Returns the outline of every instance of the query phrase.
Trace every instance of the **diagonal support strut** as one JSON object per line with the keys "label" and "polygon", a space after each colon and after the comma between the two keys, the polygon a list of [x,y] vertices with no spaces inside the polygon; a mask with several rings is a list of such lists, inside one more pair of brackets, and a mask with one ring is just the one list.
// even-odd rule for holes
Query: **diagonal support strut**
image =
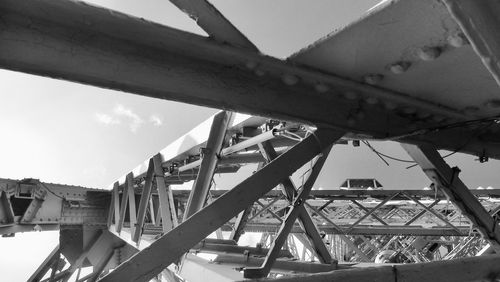
{"label": "diagonal support strut", "polygon": [[307,162],[344,135],[344,132],[339,132],[329,129],[323,128],[308,137],[271,162],[210,204],[192,216],[172,230],[119,266],[112,272],[101,279],[101,281],[148,281],[176,260],[193,246],[258,199]]}

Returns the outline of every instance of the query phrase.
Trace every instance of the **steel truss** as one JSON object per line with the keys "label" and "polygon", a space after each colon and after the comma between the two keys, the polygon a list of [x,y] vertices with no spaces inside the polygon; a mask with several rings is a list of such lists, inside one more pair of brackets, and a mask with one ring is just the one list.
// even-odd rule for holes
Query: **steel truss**
{"label": "steel truss", "polygon": [[[336,192],[311,191],[318,170],[313,169],[304,184],[296,187],[289,177],[304,164],[323,152],[316,164],[324,162],[327,148],[345,134],[323,127],[313,133],[296,124],[258,129],[264,122],[261,118],[238,119],[235,114],[220,112],[209,126],[197,128],[209,138],[187,145],[181,141],[159,153],[115,183],[111,192],[43,183],[36,180],[2,181],[0,197],[0,232],[6,236],[25,231],[61,229],[61,242],[29,280],[67,281],[72,274],[83,266],[92,265],[94,271],[76,281],[143,281],[161,279],[179,281],[171,266],[178,265],[177,275],[196,271],[216,271],[209,277],[221,281],[235,281],[241,274],[233,265],[245,268],[245,277],[284,276],[281,281],[417,281],[428,280],[451,281],[498,280],[499,256],[485,256],[446,261],[454,258],[484,254],[486,249],[499,251],[500,233],[496,216],[498,191],[472,192],[459,180],[457,169],[451,169],[436,152],[436,148],[419,145],[402,145],[438,188],[432,194],[406,191]],[[405,133],[415,122],[411,115],[403,115],[376,106],[378,101],[415,107],[409,110],[435,117],[421,121],[426,129],[442,125],[444,119],[467,121],[470,117],[462,111],[304,68],[260,55],[256,47],[209,3],[202,0],[172,2],[193,17],[215,42],[132,18],[74,2],[39,0],[28,3],[2,1],[1,64],[3,68],[50,76],[152,96],[210,106],[219,106],[283,118],[326,124],[377,137],[397,136],[414,143],[425,141],[447,148],[457,148],[457,136],[471,138],[461,149],[468,152],[484,151],[482,136],[477,137],[473,128],[451,128],[444,134],[414,135]],[[497,16],[498,4],[493,1],[443,0],[452,17],[457,21],[495,79],[499,82]],[[237,172],[242,163],[268,163],[232,189],[219,194],[210,192],[213,174]],[[372,119],[356,122],[347,111],[359,106],[359,102],[338,98],[333,105],[323,93],[330,87],[369,96],[366,112]],[[385,260],[400,262],[437,262],[352,269],[332,262],[331,257],[341,262]],[[237,242],[245,231],[262,232],[261,244],[254,248],[238,246]],[[183,201],[169,185],[196,180],[189,197]],[[208,234],[218,230],[231,231],[230,239],[206,240]],[[216,267],[191,252],[216,252]],[[266,99],[281,101],[285,91],[295,103],[268,103]],[[263,73],[262,66],[271,74],[264,83],[252,73]],[[294,262],[282,259],[288,256],[321,263]],[[499,150],[490,139],[491,155],[499,157]],[[149,66],[137,76],[136,65]],[[253,150],[258,148],[261,152],[239,153],[242,149]],[[275,148],[293,146],[284,150],[276,152]],[[279,185],[282,191],[268,192]],[[313,274],[297,276],[296,272]],[[193,86],[186,92],[185,85]],[[309,89],[314,83],[316,91]]]}
{"label": "steel truss", "polygon": [[[237,280],[241,277],[274,277],[279,274],[324,272],[346,267],[342,263],[385,261],[415,263],[449,260],[482,254],[492,240],[484,237],[473,212],[465,209],[441,187],[446,184],[436,182],[436,190],[310,190],[328,154],[327,144],[339,139],[342,134],[327,130],[325,138],[320,131],[313,134],[305,127],[296,124],[266,123],[264,119],[245,117],[221,112],[214,117],[213,123],[205,123],[208,142],[193,143],[176,154],[168,155],[168,147],[113,185],[111,191],[44,183],[31,179],[21,181],[1,180],[1,232],[6,236],[19,231],[60,229],[63,247],[49,256],[33,276],[33,281],[49,273],[54,281],[67,279],[83,266],[93,265],[94,272],[76,281],[93,281],[101,277],[103,281],[130,278],[132,269],[135,279],[144,281],[161,277],[172,282],[196,268],[211,269],[207,262],[192,254],[215,253],[219,279]],[[249,163],[259,164],[255,173],[231,190],[210,190],[213,174],[237,172],[240,166]],[[476,201],[491,218],[500,208],[500,190],[469,190],[467,201]],[[310,160],[317,163],[305,172],[302,184],[295,188],[297,181],[289,178],[292,172]],[[188,207],[193,205],[193,193],[200,184],[204,189],[203,203],[191,216],[187,216]],[[261,243],[254,247],[239,246],[238,242],[245,233],[261,235]],[[170,183],[196,180],[192,190],[173,190]],[[53,264],[65,256],[69,266],[65,268]],[[435,175],[438,170],[421,164],[429,175]],[[78,247],[68,241],[76,236],[83,239]],[[216,230],[218,239],[205,239],[207,235]],[[85,260],[91,249],[93,258],[91,262]],[[304,141],[288,139],[291,133]],[[235,265],[246,271],[233,273]],[[92,242],[99,239],[101,243],[96,248]],[[419,148],[404,145],[417,153]],[[410,152],[421,163],[422,158]],[[178,269],[168,265],[178,263]],[[163,252],[170,249],[168,258]],[[111,268],[115,270],[103,278]],[[102,235],[96,235],[99,230],[104,230]],[[301,262],[290,262],[291,257]]]}

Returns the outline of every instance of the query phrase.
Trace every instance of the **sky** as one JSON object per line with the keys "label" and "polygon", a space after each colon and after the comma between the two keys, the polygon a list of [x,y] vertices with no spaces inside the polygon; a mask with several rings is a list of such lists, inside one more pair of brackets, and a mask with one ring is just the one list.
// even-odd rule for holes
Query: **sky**
{"label": "sky", "polygon": [[[8,71],[0,69],[0,129],[3,134],[0,143],[0,178],[38,178],[45,182],[79,185],[96,188],[104,188],[207,118],[218,110],[150,98],[57,80]],[[272,0],[212,0],[213,4],[265,54],[280,58],[284,58],[318,39],[356,19],[373,5],[377,4],[379,0]],[[419,188],[429,185],[429,181],[418,168],[406,169],[407,163],[392,162],[387,166],[365,146],[336,145],[316,184],[324,189],[336,187],[346,178],[376,178],[385,186],[392,189]],[[0,238],[0,250],[11,255],[0,256],[0,272],[5,281],[25,281],[57,243],[58,232],[43,233],[17,234],[15,238]],[[90,2],[201,35],[205,34],[192,20],[165,0],[91,0]],[[474,161],[474,157],[456,154],[446,160],[453,166],[458,165],[463,171],[460,177],[471,187],[498,187],[500,162],[494,160],[484,164]],[[397,144],[374,142],[374,147],[387,154],[404,159],[410,159]]]}

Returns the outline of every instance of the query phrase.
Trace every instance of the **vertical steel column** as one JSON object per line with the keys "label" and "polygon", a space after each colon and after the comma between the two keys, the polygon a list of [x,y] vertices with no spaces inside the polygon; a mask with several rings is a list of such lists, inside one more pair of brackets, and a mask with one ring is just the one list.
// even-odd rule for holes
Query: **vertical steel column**
{"label": "vertical steel column", "polygon": [[198,211],[202,209],[205,204],[209,191],[211,183],[217,164],[218,154],[222,147],[227,127],[230,121],[232,115],[231,112],[223,111],[214,116],[206,147],[203,151],[201,164],[198,173],[188,200],[186,210],[184,214],[184,220],[185,220]]}
{"label": "vertical steel column", "polygon": [[137,243],[138,243],[141,236],[145,218],[147,208],[151,194],[152,190],[154,171],[154,166],[153,159],[151,158],[148,165],[145,182],[141,196],[138,209],[137,216],[137,223],[136,227],[134,231],[132,240]]}
{"label": "vertical steel column", "polygon": [[188,218],[188,219],[119,266],[112,272],[103,278],[102,281],[147,281],[155,276],[185,253],[193,246],[258,199],[298,169],[306,162],[311,159],[344,135],[344,132],[337,132],[330,129],[318,129],[314,134],[308,137],[268,164],[262,169],[253,174],[197,213]]}
{"label": "vertical steel column", "polygon": [[483,236],[490,243],[497,253],[500,252],[500,230],[498,222],[489,214],[474,195],[470,191],[458,176],[458,168],[452,168],[444,161],[434,147],[426,145],[418,145],[402,144],[402,146],[408,153],[419,165],[427,176],[432,180],[434,184],[446,194],[457,208],[468,218]]}
{"label": "vertical steel column", "polygon": [[133,172],[129,172],[126,177],[126,181],[124,190],[127,194],[129,199],[128,201],[129,203],[129,215],[130,229],[130,233],[131,235],[135,233],[136,223],[137,218],[136,211],[135,193],[134,188],[134,181]]}
{"label": "vertical steel column", "polygon": [[279,230],[277,235],[272,243],[268,253],[267,254],[263,264],[257,268],[245,268],[244,273],[244,278],[262,278],[267,276],[270,271],[290,233],[296,220],[303,211],[304,211],[303,206],[326,160],[331,149],[331,145],[323,151],[321,156],[317,159],[310,175],[304,184],[301,191],[293,200],[292,205],[286,216],[286,217]]}
{"label": "vertical steel column", "polygon": [[10,201],[8,192],[6,191],[1,191],[0,189],[0,208],[2,209],[3,213],[1,218],[0,219],[0,224],[4,224],[13,223],[14,221],[14,214],[12,206]]}
{"label": "vertical steel column", "polygon": [[113,192],[113,198],[112,196],[114,208],[114,212],[115,230],[120,218],[120,214],[119,191],[119,183],[117,182],[114,183]]}
{"label": "vertical steel column", "polygon": [[120,214],[119,220],[116,224],[116,232],[119,233],[121,232],[125,219],[126,212],[128,201],[128,196],[127,185],[126,181],[124,185],[123,185],[121,202],[120,206],[120,210],[119,214]]}
{"label": "vertical steel column", "polygon": [[112,191],[111,189],[111,197],[109,205],[107,220],[107,228],[110,229],[113,223],[114,213],[115,192],[115,191],[114,187]]}
{"label": "vertical steel column", "polygon": [[174,228],[173,219],[174,216],[171,213],[170,200],[169,202],[168,191],[169,187],[165,184],[164,173],[162,166],[162,158],[160,154],[158,154],[153,157],[155,175],[156,183],[159,199],[159,208],[161,217],[162,227],[163,232],[166,233]]}

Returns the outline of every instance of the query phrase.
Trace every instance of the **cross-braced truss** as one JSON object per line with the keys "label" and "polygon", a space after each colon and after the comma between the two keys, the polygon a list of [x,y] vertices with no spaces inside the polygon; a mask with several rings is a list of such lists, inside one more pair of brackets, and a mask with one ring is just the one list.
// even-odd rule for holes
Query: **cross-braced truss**
{"label": "cross-braced truss", "polygon": [[[2,223],[0,231],[6,237],[17,232],[61,229],[61,243],[33,275],[30,281],[45,279],[52,281],[66,281],[71,277],[79,281],[94,281],[101,276],[103,281],[164,279],[175,282],[179,279],[196,280],[198,271],[213,271],[211,280],[235,281],[247,278],[275,277],[300,273],[316,273],[349,269],[350,265],[360,263],[421,263],[452,260],[494,252],[497,243],[493,232],[485,234],[475,213],[462,207],[456,197],[450,197],[439,185],[451,185],[438,182],[434,190],[311,190],[332,145],[345,146],[340,133],[326,129],[315,130],[307,126],[221,112],[160,152],[115,183],[112,190],[100,190],[46,183],[34,179],[2,181]],[[473,201],[494,221],[500,207],[500,190],[470,190],[468,201]],[[222,175],[240,173],[241,167],[250,164],[257,165],[247,178],[230,190],[217,190],[212,179],[214,174]],[[195,180],[191,190],[172,189],[175,185]],[[93,266],[92,273],[80,276],[81,268]],[[200,254],[216,255],[211,261],[201,258]],[[249,237],[258,242],[255,246],[248,246]],[[212,232],[216,238],[206,238]]]}
{"label": "cross-braced truss", "polygon": [[[362,20],[284,60],[265,56],[206,0],[171,1],[188,14],[210,35],[208,39],[75,1],[57,0],[2,1],[0,5],[0,67],[8,69],[70,80],[154,97],[251,113],[294,122],[282,122],[223,111],[115,182],[111,191],[44,183],[34,179],[2,180],[0,188],[0,233],[7,237],[22,232],[60,229],[60,243],[29,280],[66,281],[112,281],[185,280],[236,281],[249,278],[271,277],[283,281],[467,281],[499,279],[499,256],[481,256],[500,251],[500,232],[497,219],[498,190],[471,191],[460,181],[458,168],[450,168],[435,150],[443,148],[478,155],[481,162],[500,157],[497,120],[499,72],[498,3],[491,0],[412,0],[388,1]],[[434,184],[434,191],[317,191],[312,188],[331,147],[345,142],[342,137],[388,139],[409,143],[402,146]],[[213,189],[213,174],[235,173],[246,163],[258,164],[254,172],[228,191]],[[381,262],[408,263],[377,267],[352,267],[356,262]],[[240,246],[246,234],[261,234],[257,246]],[[190,192],[172,190],[172,185],[195,180]],[[212,261],[201,258],[198,253],[216,253]],[[80,276],[81,269],[92,265],[91,273]],[[448,69],[450,77],[434,75]],[[356,60],[352,60],[352,46],[356,46]],[[469,89],[477,90],[472,100]],[[218,239],[206,238],[213,233]]]}

